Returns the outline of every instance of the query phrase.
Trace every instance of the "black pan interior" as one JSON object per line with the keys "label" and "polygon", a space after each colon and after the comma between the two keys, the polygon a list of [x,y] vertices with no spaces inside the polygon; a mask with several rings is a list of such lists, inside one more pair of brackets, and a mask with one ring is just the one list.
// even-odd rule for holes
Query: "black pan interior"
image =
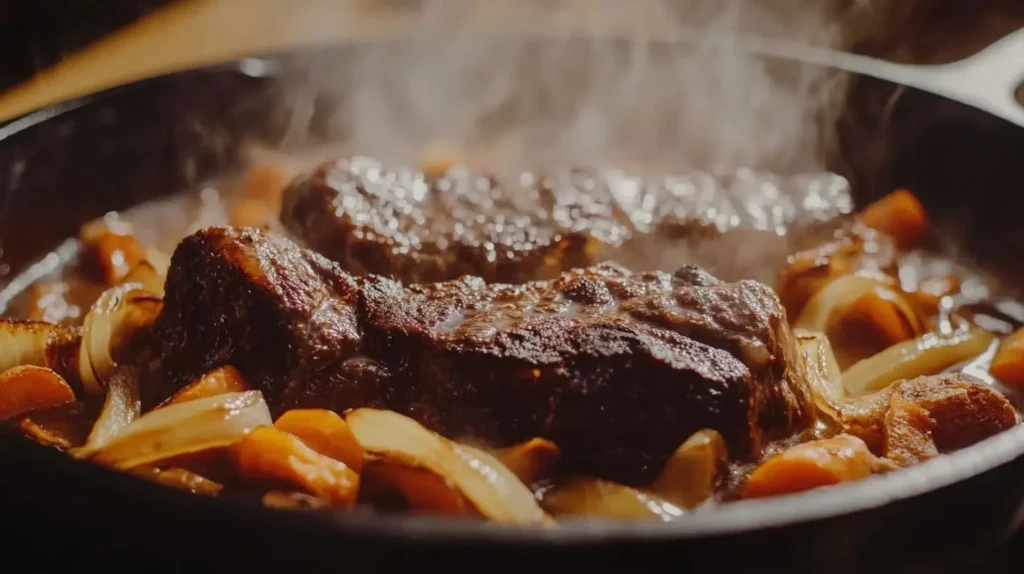
{"label": "black pan interior", "polygon": [[[363,516],[295,515],[188,496],[73,461],[7,435],[0,443],[0,498],[7,523],[37,523],[46,516],[47,539],[37,530],[24,530],[24,547],[50,548],[46,556],[138,556],[149,562],[162,555],[167,566],[269,564],[381,570],[409,563],[457,565],[481,560],[497,569],[602,566],[632,568],[652,560],[729,568],[769,559],[786,571],[888,569],[926,556],[939,565],[996,541],[1015,524],[1024,494],[1024,443],[1010,448],[1003,439],[1000,456],[988,456],[986,443],[963,455],[974,456],[977,470],[999,467],[947,486],[940,467],[931,479],[924,468],[882,492],[851,495],[851,503],[819,504],[824,499],[794,499],[785,506],[789,519],[772,518],[783,506],[735,510],[727,520],[675,529],[598,524],[565,527],[547,532],[520,532],[408,519],[382,521]],[[44,110],[0,127],[0,269],[9,277],[74,233],[82,223],[106,212],[172,193],[239,165],[242,140],[278,141],[285,133],[273,80],[263,72],[288,65],[289,56],[273,56],[254,74],[252,65],[230,64],[146,81]],[[859,205],[900,186],[912,189],[963,252],[1010,282],[1024,279],[1019,256],[1024,245],[1019,219],[1024,212],[1024,131],[969,107],[880,81],[859,78],[853,85],[838,125],[842,143],[831,164],[851,180]],[[350,59],[366,44],[320,47],[318,57]],[[927,493],[882,506],[888,499],[919,491]],[[61,533],[59,547],[46,545],[53,532]],[[855,506],[860,510],[839,518],[836,511]]]}

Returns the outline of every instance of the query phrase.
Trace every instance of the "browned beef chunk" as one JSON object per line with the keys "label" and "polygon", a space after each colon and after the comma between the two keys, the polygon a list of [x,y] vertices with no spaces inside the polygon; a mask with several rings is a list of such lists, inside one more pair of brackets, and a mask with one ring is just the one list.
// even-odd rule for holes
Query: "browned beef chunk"
{"label": "browned beef chunk", "polygon": [[[377,273],[411,283],[449,280],[468,274],[493,282],[515,283],[552,278],[565,271],[610,259],[630,262],[630,268],[668,268],[686,261],[717,264],[722,252],[738,258],[735,247],[702,256],[686,251],[708,251],[709,239],[724,229],[744,228],[759,236],[742,244],[753,260],[742,266],[748,269],[758,263],[758,251],[782,240],[776,231],[786,227],[803,227],[832,218],[850,209],[848,186],[841,177],[831,174],[812,174],[783,178],[745,172],[715,178],[707,174],[648,180],[615,172],[560,171],[544,175],[521,173],[500,177],[454,171],[434,182],[413,170],[392,170],[371,159],[358,157],[329,163],[294,181],[284,195],[281,220],[292,235],[355,275]],[[700,243],[700,247],[682,245],[687,237]],[[790,246],[777,250],[782,264]]]}
{"label": "browned beef chunk", "polygon": [[513,285],[487,283],[472,275],[448,282],[407,286],[376,274],[354,279],[323,257],[295,246],[289,240],[253,229],[211,228],[184,239],[174,254],[157,329],[169,393],[202,372],[227,363],[235,366],[264,393],[276,414],[293,407],[324,407],[340,410],[369,404],[406,413],[445,435],[505,445],[539,435],[559,444],[570,467],[628,481],[651,475],[683,440],[701,428],[715,428],[725,436],[733,456],[749,456],[769,441],[808,427],[814,416],[805,381],[792,366],[793,344],[780,303],[769,287],[750,281],[727,284],[698,269],[686,268],[674,276],[656,272],[635,274],[611,263],[565,272],[552,280]]}

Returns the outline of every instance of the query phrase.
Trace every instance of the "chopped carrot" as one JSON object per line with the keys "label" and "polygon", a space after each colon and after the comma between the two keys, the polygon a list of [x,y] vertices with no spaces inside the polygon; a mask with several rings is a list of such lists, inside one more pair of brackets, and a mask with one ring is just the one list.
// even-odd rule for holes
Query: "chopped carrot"
{"label": "chopped carrot", "polygon": [[995,378],[1008,385],[1019,389],[1024,388],[1024,326],[1004,339],[1001,344],[991,363],[990,372]]}
{"label": "chopped carrot", "polygon": [[230,221],[232,225],[246,227],[264,227],[270,223],[277,213],[277,208],[274,202],[265,198],[251,197],[246,197],[239,200],[233,207],[230,216]]}
{"label": "chopped carrot", "polygon": [[421,152],[420,161],[420,169],[430,178],[441,178],[454,166],[460,162],[464,153],[459,147],[452,143],[442,140],[438,140],[428,144]]}
{"label": "chopped carrot", "polygon": [[230,365],[212,370],[201,377],[182,388],[158,407],[166,406],[232,392],[242,392],[252,390],[238,370]]}
{"label": "chopped carrot", "polygon": [[292,409],[283,414],[273,425],[277,428],[296,436],[316,452],[344,463],[355,472],[360,472],[363,466],[364,451],[347,424],[342,417],[332,411],[324,409]]}
{"label": "chopped carrot", "polygon": [[898,189],[879,199],[865,208],[860,214],[861,221],[869,227],[877,230],[893,238],[897,245],[903,249],[908,249],[919,245],[928,233],[929,225],[927,214],[923,206],[919,201],[910,191],[903,189]]}
{"label": "chopped carrot", "polygon": [[243,184],[243,194],[245,198],[259,199],[267,201],[274,207],[278,203],[292,176],[291,172],[282,166],[268,163],[258,163],[251,167]]}
{"label": "chopped carrot", "polygon": [[107,285],[117,285],[129,271],[145,258],[145,250],[133,236],[108,232],[99,235],[92,245],[100,270]]}
{"label": "chopped carrot", "polygon": [[557,446],[551,441],[540,438],[534,438],[529,441],[511,446],[495,453],[498,459],[502,463],[518,478],[526,485],[534,484],[540,480],[549,477],[560,459],[560,452]]}
{"label": "chopped carrot", "polygon": [[414,467],[395,462],[382,460],[373,462],[366,466],[363,477],[364,496],[372,505],[386,510],[398,503],[403,511],[433,515],[454,516],[463,516],[474,514],[472,508],[452,482],[426,469]]}
{"label": "chopped carrot", "polygon": [[274,427],[258,427],[251,432],[234,447],[236,467],[244,479],[273,484],[287,483],[322,498],[337,507],[350,507],[355,503],[359,485],[359,475],[343,463],[318,453],[303,443],[299,438]]}
{"label": "chopped carrot", "polygon": [[887,347],[917,337],[921,330],[921,325],[913,311],[909,306],[900,304],[899,295],[890,290],[877,288],[863,294],[854,301],[847,310],[844,319],[858,322],[870,325]]}
{"label": "chopped carrot", "polygon": [[794,493],[829,485],[866,478],[872,474],[878,463],[862,439],[843,434],[832,438],[812,441],[794,446],[770,458],[755,469],[748,479],[744,491],[744,498],[766,497]]}
{"label": "chopped carrot", "polygon": [[932,311],[937,309],[942,298],[946,296],[954,295],[960,291],[961,285],[961,281],[958,276],[950,276],[932,277],[924,280],[918,286],[916,290],[915,295],[919,303],[926,309]]}
{"label": "chopped carrot", "polygon": [[12,367],[0,374],[0,420],[5,420],[23,413],[62,406],[75,401],[75,396],[70,386],[60,375],[48,368],[30,365]]}

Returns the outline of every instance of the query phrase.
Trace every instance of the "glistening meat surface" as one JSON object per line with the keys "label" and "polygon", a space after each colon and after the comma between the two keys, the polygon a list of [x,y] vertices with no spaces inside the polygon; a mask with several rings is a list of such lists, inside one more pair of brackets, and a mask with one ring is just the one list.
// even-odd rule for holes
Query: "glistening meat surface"
{"label": "glistening meat surface", "polygon": [[[557,277],[561,272],[606,260],[631,261],[630,268],[665,269],[696,258],[678,256],[688,249],[707,249],[708,238],[721,230],[743,231],[749,241],[737,243],[747,252],[752,244],[778,242],[780,231],[808,228],[849,211],[852,206],[846,179],[831,173],[811,173],[784,178],[746,171],[726,175],[702,173],[649,179],[616,171],[566,170],[485,176],[458,169],[432,181],[418,171],[389,168],[369,158],[355,157],[327,163],[295,180],[285,192],[280,218],[289,232],[307,246],[337,262],[352,274],[381,274],[407,282],[449,281],[469,273],[490,282],[516,283]],[[779,249],[782,264],[791,250]],[[698,242],[701,247],[685,245],[688,238]],[[736,257],[735,248],[718,251]],[[722,257],[707,257],[711,264]]]}
{"label": "glistening meat surface", "polygon": [[771,440],[786,437],[811,425],[814,417],[807,384],[793,364],[794,343],[778,299],[769,288],[752,280],[726,284],[698,268],[686,267],[675,273],[632,273],[612,263],[564,272],[555,279],[514,285],[490,284],[471,276],[440,283],[407,286],[379,275],[353,277],[325,258],[282,237],[249,228],[208,228],[185,239],[175,251],[167,280],[165,304],[156,326],[167,394],[211,368],[231,363],[263,392],[273,410],[315,406],[340,410],[361,406],[378,406],[409,414],[441,434],[505,445],[540,435],[559,444],[568,467],[632,482],[657,471],[671,452],[694,431],[710,427],[723,433],[733,457],[750,456]]}

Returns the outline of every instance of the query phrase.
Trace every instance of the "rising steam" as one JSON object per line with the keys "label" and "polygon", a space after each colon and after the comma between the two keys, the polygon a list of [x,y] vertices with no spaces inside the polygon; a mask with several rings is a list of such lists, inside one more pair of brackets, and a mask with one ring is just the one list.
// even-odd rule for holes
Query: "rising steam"
{"label": "rising steam", "polygon": [[471,162],[498,169],[564,164],[589,165],[609,164],[677,174],[680,170],[746,167],[786,172],[820,169],[830,144],[830,130],[825,130],[843,88],[841,79],[820,68],[767,61],[721,40],[731,34],[755,34],[821,45],[836,44],[842,31],[835,17],[841,2],[786,0],[754,2],[746,0],[425,0],[406,4],[397,33],[403,39],[353,51],[354,58],[308,58],[289,74],[286,87],[288,108],[292,115],[292,142],[305,141],[311,127],[331,141],[344,140],[349,148],[392,162],[414,163],[426,145],[439,138],[465,149]]}

